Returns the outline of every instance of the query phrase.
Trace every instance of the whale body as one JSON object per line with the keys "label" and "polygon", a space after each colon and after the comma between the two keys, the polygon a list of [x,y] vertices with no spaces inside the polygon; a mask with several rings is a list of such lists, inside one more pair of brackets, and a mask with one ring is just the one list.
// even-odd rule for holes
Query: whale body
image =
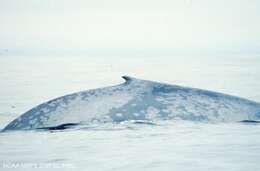
{"label": "whale body", "polygon": [[64,127],[67,123],[76,124],[88,124],[94,122],[118,122],[130,120],[139,120],[152,121],[158,119],[179,119],[196,121],[215,122],[233,122],[247,120],[260,120],[260,104],[246,99],[220,93],[216,92],[199,89],[167,84],[158,82],[138,79],[124,75],[125,82],[119,85],[96,89],[78,92],[57,98],[39,105],[26,112],[6,126],[3,130],[25,130],[45,128],[54,128],[58,126]]}

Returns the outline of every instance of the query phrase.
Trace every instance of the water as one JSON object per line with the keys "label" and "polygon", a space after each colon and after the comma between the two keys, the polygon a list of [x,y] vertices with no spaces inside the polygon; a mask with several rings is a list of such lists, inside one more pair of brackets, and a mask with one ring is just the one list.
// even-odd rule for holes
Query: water
{"label": "water", "polygon": [[[137,124],[129,122],[118,124],[92,125],[90,127],[76,128],[71,130],[50,132],[46,131],[35,131],[4,133],[0,133],[0,170],[34,170],[38,169],[63,170],[235,170],[260,170],[258,162],[260,155],[260,124],[226,123],[213,124],[179,121],[157,121],[153,124]],[[116,57],[112,58],[66,57],[0,57],[0,128],[4,127],[7,123],[32,107],[45,101],[71,92],[117,84],[124,81],[119,76],[130,75],[140,78],[212,90],[260,101],[260,82],[259,78],[260,72],[260,56],[247,56],[235,57],[219,56],[217,57],[165,57],[159,58],[153,57],[149,58],[145,57],[124,59]]]}

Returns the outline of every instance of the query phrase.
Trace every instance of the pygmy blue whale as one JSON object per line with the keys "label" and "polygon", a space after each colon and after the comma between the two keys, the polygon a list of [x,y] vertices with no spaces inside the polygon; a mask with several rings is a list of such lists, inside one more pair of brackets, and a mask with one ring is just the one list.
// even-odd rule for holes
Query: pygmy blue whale
{"label": "pygmy blue whale", "polygon": [[232,122],[246,120],[260,120],[260,104],[246,99],[220,93],[216,92],[167,84],[151,81],[138,79],[124,75],[125,82],[118,85],[102,88],[78,92],[60,97],[49,101],[39,105],[26,112],[6,126],[3,130],[23,130],[45,128],[49,128],[64,127],[70,125],[97,122],[118,122],[130,120],[145,120],[152,121],[158,119],[179,119],[196,121],[215,122]]}

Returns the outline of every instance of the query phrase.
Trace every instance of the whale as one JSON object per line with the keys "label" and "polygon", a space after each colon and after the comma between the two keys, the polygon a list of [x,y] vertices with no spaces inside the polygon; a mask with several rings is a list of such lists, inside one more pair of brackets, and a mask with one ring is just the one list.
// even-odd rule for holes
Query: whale
{"label": "whale", "polygon": [[247,99],[221,93],[212,91],[175,85],[140,79],[128,76],[121,76],[125,80],[123,83],[113,86],[88,90],[70,94],[50,100],[35,107],[26,112],[8,124],[2,131],[13,130],[28,130],[49,128],[54,130],[60,128],[65,128],[79,124],[104,123],[110,122],[117,123],[124,121],[150,121],[176,119],[177,120],[185,120],[217,123],[222,122],[257,121],[260,119],[260,104],[256,102]]}

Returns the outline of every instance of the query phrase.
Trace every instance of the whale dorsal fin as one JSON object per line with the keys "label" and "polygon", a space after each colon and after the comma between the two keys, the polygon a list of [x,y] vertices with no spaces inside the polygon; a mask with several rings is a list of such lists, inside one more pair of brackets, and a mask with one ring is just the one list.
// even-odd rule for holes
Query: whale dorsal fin
{"label": "whale dorsal fin", "polygon": [[125,83],[129,83],[132,82],[135,78],[128,76],[124,75],[126,76],[122,76],[122,78],[127,82]]}

